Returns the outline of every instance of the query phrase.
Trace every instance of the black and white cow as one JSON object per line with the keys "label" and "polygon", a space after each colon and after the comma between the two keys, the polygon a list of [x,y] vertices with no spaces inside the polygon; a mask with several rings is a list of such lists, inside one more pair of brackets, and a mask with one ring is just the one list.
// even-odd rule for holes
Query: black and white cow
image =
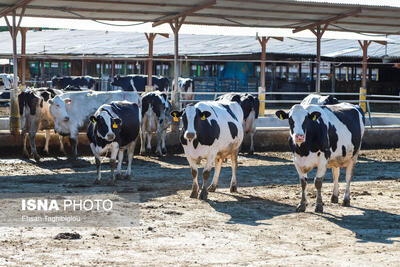
{"label": "black and white cow", "polygon": [[253,95],[246,93],[228,93],[217,98],[217,100],[221,100],[223,99],[239,103],[243,111],[244,117],[242,124],[243,125],[244,133],[250,135],[250,148],[249,153],[251,156],[254,152],[254,137],[256,130],[256,122],[258,118],[259,112],[259,101],[258,97],[254,97]]}
{"label": "black and white cow", "polygon": [[147,149],[149,153],[151,150],[151,143],[152,133],[157,133],[157,146],[156,153],[160,156],[166,153],[166,147],[165,140],[168,128],[171,123],[170,113],[171,111],[171,105],[165,92],[155,91],[153,92],[149,92],[142,95],[142,107],[141,138],[141,147],[140,152],[142,155],[146,154],[146,138],[147,140]]}
{"label": "black and white cow", "polygon": [[[137,91],[141,92],[145,91],[145,88],[147,84],[147,75],[134,74],[132,75],[125,75],[127,76],[116,75],[113,79],[111,85],[120,87],[125,91]],[[165,91],[169,91],[169,82],[168,78],[160,76],[154,76],[153,74],[152,79],[153,90]]]}
{"label": "black and white cow", "polygon": [[302,100],[301,104],[304,105],[309,105],[313,104],[318,105],[331,105],[338,104],[339,102],[336,98],[330,95],[324,96],[322,96],[318,94],[310,94]]}
{"label": "black and white cow", "polygon": [[[195,91],[194,82],[192,78],[188,78],[178,77],[178,91],[181,92],[182,99],[185,100],[194,100],[194,94],[191,94]],[[172,84],[172,88],[174,88],[175,84],[175,80],[173,80]]]}
{"label": "black and white cow", "polygon": [[[14,76],[13,74],[1,73],[0,74],[0,99],[9,100],[11,95],[10,90],[12,89],[13,85]],[[0,102],[0,105],[4,106],[4,105],[8,106],[9,104],[9,102]],[[1,91],[4,90],[3,92]]]}
{"label": "black and white cow", "polygon": [[71,145],[73,149],[73,158],[77,158],[77,145],[79,130],[82,129],[86,129],[89,121],[89,117],[95,113],[99,106],[110,103],[113,101],[126,101],[138,104],[141,108],[141,101],[139,95],[135,92],[112,91],[106,92],[83,91],[81,92],[69,92],[58,95],[52,99],[49,100],[50,108],[50,113],[53,117],[55,121],[55,131],[61,135],[70,137]]}
{"label": "black and white cow", "polygon": [[[45,130],[45,143],[44,152],[48,154],[50,135],[50,130],[54,128],[54,120],[49,112],[49,107],[47,101],[62,93],[61,90],[45,88],[28,88],[20,93],[18,96],[19,107],[19,111],[21,119],[21,126],[23,145],[23,155],[29,158],[29,154],[26,146],[28,135],[29,133],[30,143],[30,147],[36,161],[40,161],[40,156],[39,156],[36,148],[35,137],[38,130]],[[64,149],[62,137],[60,135],[60,150],[64,153]]]}
{"label": "black and white cow", "polygon": [[[125,179],[130,179],[131,175],[131,167],[136,141],[139,134],[141,114],[140,108],[137,103],[133,103],[125,101],[116,101],[109,104],[105,104],[99,107],[93,116],[90,117],[90,122],[87,131],[87,136],[90,142],[90,146],[96,161],[97,173],[96,184],[100,183],[101,175],[101,160],[100,156],[106,152],[111,151],[110,163],[111,169],[111,178],[110,185],[114,185],[117,177],[121,177],[121,168],[124,152],[127,148],[128,154],[128,166],[125,175]],[[114,174],[117,154],[118,154],[118,158],[117,175]]]}
{"label": "black and white cow", "polygon": [[364,114],[360,107],[347,103],[341,103],[334,105],[294,105],[288,113],[281,110],[276,112],[277,117],[283,120],[288,119],[290,128],[290,133],[289,144],[294,156],[294,163],[299,176],[302,188],[302,198],[297,210],[299,213],[305,211],[307,204],[306,195],[307,173],[317,166],[317,171],[314,183],[317,190],[316,212],[323,212],[323,205],[321,193],[322,182],[326,172],[327,168],[332,168],[334,184],[333,193],[331,200],[332,203],[337,203],[339,191],[338,182],[340,172],[340,168],[346,167],[346,190],[344,195],[343,206],[350,206],[350,184],[360,148],[365,126],[365,121]]}
{"label": "black and white cow", "polygon": [[243,139],[243,126],[242,128],[243,113],[239,104],[235,102],[225,101],[210,101],[208,102],[200,102],[194,105],[189,105],[182,111],[172,111],[171,115],[176,122],[182,116],[183,126],[180,138],[180,141],[183,146],[185,154],[190,166],[193,179],[191,198],[197,198],[199,189],[197,178],[198,176],[198,166],[203,158],[207,160],[206,164],[203,170],[203,181],[200,199],[207,200],[207,183],[211,170],[215,165],[215,170],[212,184],[208,187],[208,191],[214,192],[218,185],[218,180],[223,160],[230,157],[232,161],[232,177],[230,187],[230,192],[237,192],[237,184],[236,175],[238,151]]}
{"label": "black and white cow", "polygon": [[83,88],[93,90],[97,90],[97,85],[96,81],[93,77],[89,76],[68,76],[60,77],[54,76],[52,79],[52,88],[69,90],[65,88],[69,87],[70,89]]}

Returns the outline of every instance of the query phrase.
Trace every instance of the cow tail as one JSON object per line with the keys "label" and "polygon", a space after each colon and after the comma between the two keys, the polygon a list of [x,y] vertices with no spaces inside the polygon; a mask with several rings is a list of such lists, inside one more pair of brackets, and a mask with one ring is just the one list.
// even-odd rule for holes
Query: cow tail
{"label": "cow tail", "polygon": [[18,96],[19,112],[19,113],[22,117],[24,108],[26,101],[25,101],[26,99],[25,94],[26,94],[25,92],[21,92]]}

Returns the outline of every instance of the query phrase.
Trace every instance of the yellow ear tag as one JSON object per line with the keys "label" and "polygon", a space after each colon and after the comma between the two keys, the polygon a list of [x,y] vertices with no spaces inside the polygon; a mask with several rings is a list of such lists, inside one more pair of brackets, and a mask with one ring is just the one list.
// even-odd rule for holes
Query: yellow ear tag
{"label": "yellow ear tag", "polygon": [[206,120],[206,118],[204,114],[201,118],[201,120]]}
{"label": "yellow ear tag", "polygon": [[179,118],[176,116],[174,116],[173,119],[174,122],[179,122]]}
{"label": "yellow ear tag", "polygon": [[316,117],[318,116],[314,115],[313,120],[314,121],[318,118]]}
{"label": "yellow ear tag", "polygon": [[114,129],[118,128],[118,126],[115,121],[112,126]]}
{"label": "yellow ear tag", "polygon": [[96,121],[93,117],[92,122],[95,123],[96,123]]}
{"label": "yellow ear tag", "polygon": [[283,117],[281,113],[280,116],[280,120],[283,120]]}

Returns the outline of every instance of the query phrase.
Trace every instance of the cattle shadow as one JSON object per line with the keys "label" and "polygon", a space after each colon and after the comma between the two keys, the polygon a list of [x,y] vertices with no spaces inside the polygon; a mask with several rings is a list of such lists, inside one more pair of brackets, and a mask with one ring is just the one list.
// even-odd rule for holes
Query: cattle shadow
{"label": "cattle shadow", "polygon": [[356,211],[361,211],[363,214],[356,214],[339,216],[329,213],[325,213],[318,216],[320,216],[328,221],[333,223],[344,229],[350,230],[355,234],[355,238],[357,238],[359,243],[375,242],[378,243],[392,244],[396,242],[400,242],[399,240],[391,240],[391,239],[400,237],[400,215],[384,211],[371,209],[352,207]]}
{"label": "cattle shadow", "polygon": [[295,212],[295,207],[290,205],[259,197],[246,194],[236,194],[214,193],[217,194],[224,195],[235,198],[235,200],[221,201],[214,201],[208,200],[209,205],[217,212],[223,213],[229,215],[230,219],[225,223],[230,224],[241,224],[253,226],[264,225],[271,225],[264,222],[260,222],[258,221],[268,220],[278,216],[289,214]]}

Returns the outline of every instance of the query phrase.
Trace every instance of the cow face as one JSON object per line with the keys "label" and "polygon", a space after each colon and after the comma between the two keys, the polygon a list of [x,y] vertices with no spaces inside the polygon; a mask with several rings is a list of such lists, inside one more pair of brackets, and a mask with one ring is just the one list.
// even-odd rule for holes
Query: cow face
{"label": "cow face", "polygon": [[71,104],[71,99],[67,98],[68,99],[63,99],[59,96],[56,96],[52,99],[48,100],[50,112],[53,117],[54,117],[55,121],[61,121],[68,122],[70,118],[67,112],[67,105]]}
{"label": "cow face", "polygon": [[[194,140],[199,139],[200,143],[206,145],[210,145],[213,143],[214,139],[219,137],[219,127],[214,125],[217,123],[213,119],[211,123],[208,121],[208,117],[212,114],[208,111],[202,111],[194,106],[188,106],[182,111],[172,111],[171,115],[176,122],[176,118],[182,117],[183,125],[183,137],[186,141],[190,141]],[[200,136],[200,139],[197,133],[203,133],[204,136]],[[212,130],[213,127],[215,131]]]}
{"label": "cow face", "polygon": [[110,142],[113,142],[119,134],[120,131],[121,121],[119,118],[115,118],[111,116],[109,112],[105,110],[103,110],[96,116],[91,116],[90,119],[92,123],[96,124],[95,128],[97,136],[101,138]]}
{"label": "cow face", "polygon": [[290,128],[290,134],[293,141],[299,146],[306,141],[306,137],[308,126],[315,121],[317,121],[321,115],[321,113],[317,111],[310,113],[301,105],[294,105],[287,114],[285,111],[280,110],[275,113],[277,117],[282,120],[288,119]]}

